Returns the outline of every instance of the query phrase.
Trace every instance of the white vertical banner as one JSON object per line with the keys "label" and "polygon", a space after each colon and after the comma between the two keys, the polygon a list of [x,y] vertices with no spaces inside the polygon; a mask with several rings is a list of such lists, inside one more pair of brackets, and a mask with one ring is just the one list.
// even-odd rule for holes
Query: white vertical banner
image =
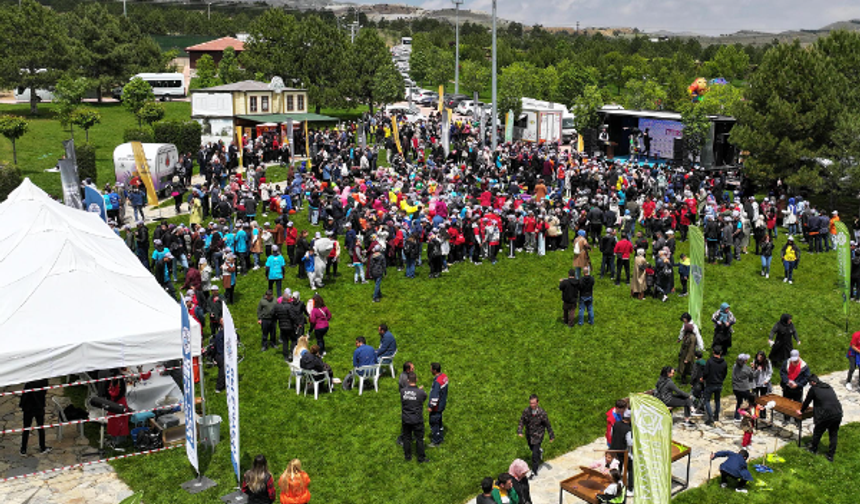
{"label": "white vertical banner", "polygon": [[450,116],[449,109],[445,108],[442,112],[441,137],[442,145],[446,156],[450,153]]}
{"label": "white vertical banner", "polygon": [[239,407],[237,361],[238,339],[233,320],[226,303],[223,303],[224,336],[224,356],[226,395],[230,436],[231,460],[237,479],[241,485],[240,464]]}
{"label": "white vertical banner", "polygon": [[181,309],[181,333],[182,355],[183,389],[183,409],[185,417],[186,453],[189,461],[199,476],[199,468],[197,450],[197,438],[195,416],[195,400],[190,322],[187,309],[184,303],[180,303]]}

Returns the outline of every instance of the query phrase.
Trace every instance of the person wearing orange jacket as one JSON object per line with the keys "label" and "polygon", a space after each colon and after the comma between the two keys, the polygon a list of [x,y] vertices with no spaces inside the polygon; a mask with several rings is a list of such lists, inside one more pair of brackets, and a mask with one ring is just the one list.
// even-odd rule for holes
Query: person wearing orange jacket
{"label": "person wearing orange jacket", "polygon": [[292,459],[279,479],[278,484],[280,488],[280,504],[307,504],[311,498],[311,494],[308,489],[310,482],[308,474],[301,469],[301,463],[299,459]]}

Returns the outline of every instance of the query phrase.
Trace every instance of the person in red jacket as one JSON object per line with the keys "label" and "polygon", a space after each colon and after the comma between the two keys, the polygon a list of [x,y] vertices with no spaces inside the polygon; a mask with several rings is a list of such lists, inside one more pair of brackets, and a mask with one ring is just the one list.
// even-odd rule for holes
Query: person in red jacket
{"label": "person in red jacket", "polygon": [[605,435],[608,447],[611,443],[612,435],[612,430],[616,422],[622,419],[625,411],[628,406],[626,399],[618,399],[614,407],[609,409],[606,413],[607,428]]}
{"label": "person in red jacket", "polygon": [[528,253],[532,253],[535,251],[536,243],[536,231],[537,223],[533,211],[529,211],[527,216],[523,220],[523,230],[525,234],[525,248]]}
{"label": "person in red jacket", "polygon": [[[289,221],[283,232],[283,243],[286,243],[290,268],[296,265],[295,251],[298,235],[298,233],[292,221]],[[276,242],[278,239],[276,234],[276,236]]]}
{"label": "person in red jacket", "polygon": [[630,258],[634,250],[632,242],[628,239],[626,235],[622,235],[620,240],[617,242],[613,251],[616,257],[616,273],[615,284],[616,286],[620,285],[621,269],[624,268],[626,275],[626,284],[630,284]]}

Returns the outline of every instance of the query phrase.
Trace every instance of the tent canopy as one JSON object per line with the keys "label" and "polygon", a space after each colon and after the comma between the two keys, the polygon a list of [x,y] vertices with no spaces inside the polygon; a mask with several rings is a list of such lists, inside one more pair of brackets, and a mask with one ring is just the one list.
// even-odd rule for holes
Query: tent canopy
{"label": "tent canopy", "polygon": [[[0,357],[0,387],[36,379],[60,376],[85,371],[131,366],[181,358],[181,308],[161,287],[120,238],[95,214],[74,209],[55,201],[26,178],[0,206]],[[192,351],[195,356],[200,354],[200,326],[191,319]]]}

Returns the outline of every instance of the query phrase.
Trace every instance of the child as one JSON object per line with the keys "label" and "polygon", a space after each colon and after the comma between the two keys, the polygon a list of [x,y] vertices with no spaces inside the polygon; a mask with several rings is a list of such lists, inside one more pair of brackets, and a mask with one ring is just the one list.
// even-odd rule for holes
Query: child
{"label": "child", "polygon": [[738,414],[741,415],[741,422],[740,427],[744,434],[743,433],[742,447],[745,448],[751,444],[751,440],[755,429],[755,421],[758,416],[759,410],[759,406],[755,406],[748,401],[745,401],[741,408],[738,410]]}
{"label": "child", "polygon": [[701,412],[704,408],[704,401],[703,397],[704,387],[704,382],[703,380],[706,361],[703,357],[703,351],[697,348],[694,353],[696,359],[693,366],[691,379],[692,387],[691,395],[694,397],[694,409],[691,416],[701,416]]}
{"label": "child", "polygon": [[604,474],[610,474],[611,471],[620,469],[620,462],[616,456],[611,452],[607,451],[604,456],[604,459],[596,461],[588,467]]}
{"label": "child", "polygon": [[646,289],[645,296],[651,296],[656,298],[658,296],[656,288],[654,289],[656,281],[656,274],[654,268],[650,264],[646,266]]}
{"label": "child", "polygon": [[609,473],[613,483],[607,486],[603,493],[596,496],[599,503],[609,503],[624,502],[626,496],[624,486],[621,481],[621,474],[618,469],[611,469]]}
{"label": "child", "polygon": [[688,295],[687,289],[690,272],[690,267],[691,263],[689,258],[685,254],[681,254],[679,263],[675,264],[676,267],[678,267],[678,271],[682,287],[682,291],[679,297],[684,297]]}

